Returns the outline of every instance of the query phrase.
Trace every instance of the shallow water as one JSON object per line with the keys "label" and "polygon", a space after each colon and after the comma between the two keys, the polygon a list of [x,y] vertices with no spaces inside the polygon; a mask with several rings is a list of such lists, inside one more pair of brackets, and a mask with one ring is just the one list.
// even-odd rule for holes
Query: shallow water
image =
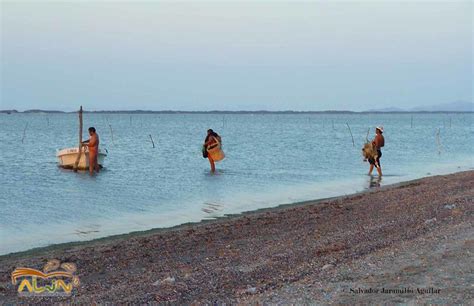
{"label": "shallow water", "polygon": [[[472,114],[300,114],[296,115],[278,114],[256,115],[166,114],[84,114],[85,127],[92,125],[96,127],[100,136],[102,147],[108,150],[104,171],[93,177],[84,172],[76,173],[58,168],[55,155],[57,149],[77,145],[77,114],[0,114],[1,167],[0,186],[0,254],[63,242],[91,239],[115,234],[160,227],[164,227],[287,203],[347,194],[370,188],[430,175],[449,173],[473,168],[474,128]],[[383,150],[382,164],[385,175],[381,181],[367,176],[368,164],[363,162],[360,152],[370,126],[370,139],[377,124],[384,124],[386,144]],[[222,135],[226,159],[217,165],[218,172],[210,176],[208,160],[202,158],[201,145],[208,127]],[[346,123],[350,125],[355,141],[354,147]],[[150,133],[154,139],[156,148],[151,147]],[[439,129],[440,134],[438,143],[436,134]]]}

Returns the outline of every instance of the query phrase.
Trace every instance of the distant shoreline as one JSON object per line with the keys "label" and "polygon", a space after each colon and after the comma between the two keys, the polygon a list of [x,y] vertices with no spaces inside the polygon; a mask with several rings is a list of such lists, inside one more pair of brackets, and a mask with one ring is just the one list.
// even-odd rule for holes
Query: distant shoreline
{"label": "distant shoreline", "polygon": [[[320,111],[293,111],[289,110],[285,111],[268,111],[264,110],[256,111],[248,111],[244,110],[240,111],[221,111],[217,110],[207,111],[187,111],[165,110],[156,111],[146,110],[111,110],[89,111],[84,110],[83,113],[112,114],[219,114],[223,115],[228,114],[299,114],[425,114],[448,113],[458,114],[463,113],[474,113],[474,111],[349,111],[345,110],[339,111],[332,110]],[[19,111],[15,110],[0,110],[0,114],[72,114],[78,111],[69,111],[47,110],[34,109],[32,110]]]}

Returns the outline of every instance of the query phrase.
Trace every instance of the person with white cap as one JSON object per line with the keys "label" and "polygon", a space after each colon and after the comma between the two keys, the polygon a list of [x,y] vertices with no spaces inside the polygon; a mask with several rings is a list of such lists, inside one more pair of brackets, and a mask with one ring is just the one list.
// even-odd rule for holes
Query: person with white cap
{"label": "person with white cap", "polygon": [[383,130],[384,132],[383,126],[377,126],[375,130],[376,135],[372,143],[375,147],[377,150],[377,156],[376,160],[369,160],[370,165],[369,174],[370,175],[372,175],[372,172],[375,165],[376,168],[379,176],[381,177],[382,175],[382,170],[380,162],[380,159],[382,155],[381,148],[384,147],[384,143]]}

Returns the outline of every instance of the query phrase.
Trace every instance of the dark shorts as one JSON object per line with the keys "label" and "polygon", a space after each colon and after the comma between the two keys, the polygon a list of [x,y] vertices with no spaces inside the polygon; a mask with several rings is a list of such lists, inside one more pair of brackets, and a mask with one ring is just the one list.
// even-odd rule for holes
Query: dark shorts
{"label": "dark shorts", "polygon": [[[380,158],[382,157],[382,153],[381,150],[377,150],[377,154],[378,154],[377,160],[376,160],[378,165],[382,165],[380,163]],[[371,158],[368,160],[371,165],[375,165],[375,160]]]}

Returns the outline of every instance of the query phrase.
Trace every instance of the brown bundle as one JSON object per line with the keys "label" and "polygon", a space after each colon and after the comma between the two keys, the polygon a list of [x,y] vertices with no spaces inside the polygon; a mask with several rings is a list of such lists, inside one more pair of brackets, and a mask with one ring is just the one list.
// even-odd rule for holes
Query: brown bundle
{"label": "brown bundle", "polygon": [[373,143],[367,142],[362,149],[362,154],[364,158],[364,161],[371,160],[376,161],[378,157],[378,154],[375,146]]}

